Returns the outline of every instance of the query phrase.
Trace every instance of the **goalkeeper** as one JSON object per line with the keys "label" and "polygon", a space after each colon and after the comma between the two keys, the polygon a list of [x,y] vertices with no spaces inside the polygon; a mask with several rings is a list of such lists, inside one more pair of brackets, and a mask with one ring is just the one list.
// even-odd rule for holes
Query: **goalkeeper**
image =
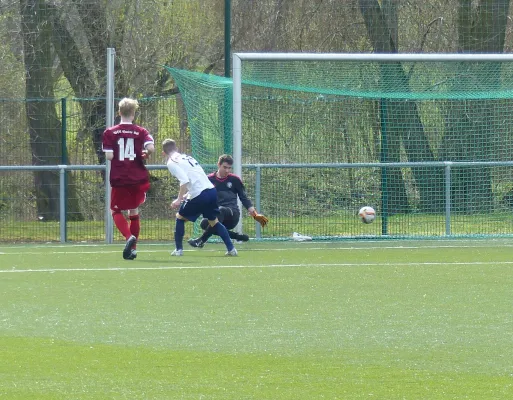
{"label": "goalkeeper", "polygon": [[[237,225],[240,219],[240,212],[237,199],[240,199],[241,203],[248,211],[251,216],[264,227],[267,224],[268,220],[264,215],[258,214],[246,194],[244,185],[240,177],[231,173],[233,164],[233,158],[229,155],[224,154],[220,156],[217,164],[218,168],[216,172],[209,174],[208,177],[217,190],[217,197],[220,213],[218,219],[228,230],[229,235],[232,239],[245,242],[249,240],[248,235],[239,233],[232,231]],[[188,243],[193,247],[201,248],[215,232],[208,224],[207,220],[203,219],[200,225],[204,232],[199,238],[189,240]]]}

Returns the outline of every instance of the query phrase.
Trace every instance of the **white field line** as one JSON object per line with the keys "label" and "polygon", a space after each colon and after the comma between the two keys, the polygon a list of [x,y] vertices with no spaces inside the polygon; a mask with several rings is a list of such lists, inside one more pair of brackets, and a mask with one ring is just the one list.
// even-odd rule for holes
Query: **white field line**
{"label": "white field line", "polygon": [[388,267],[403,266],[407,267],[430,266],[437,266],[442,265],[446,266],[479,265],[512,265],[513,261],[504,261],[502,262],[428,262],[396,263],[354,263],[306,264],[280,264],[258,265],[230,265],[208,266],[166,266],[144,267],[119,267],[97,268],[53,268],[31,269],[22,269],[0,270],[0,273],[44,273],[67,272],[108,272],[131,271],[154,271],[173,270],[196,269],[200,270],[217,269],[244,269],[267,268],[292,268],[325,267]]}
{"label": "white field line", "polygon": [[[491,248],[502,247],[506,248],[513,247],[513,243],[509,244],[501,243],[493,243],[495,244],[449,245],[424,245],[420,246],[406,245],[366,246],[334,247],[318,247],[308,246],[276,248],[275,247],[263,248],[244,248],[244,246],[235,246],[243,252],[257,252],[268,251],[272,252],[283,251],[298,251],[303,250],[310,251],[315,250],[346,251],[352,251],[388,249],[432,249],[455,248]],[[21,250],[25,248],[18,246],[16,247],[0,247],[3,250],[11,249],[20,251],[0,251],[0,255],[23,255],[28,254],[35,255],[68,254],[112,254],[122,252],[119,248],[111,250],[100,250],[101,247],[114,246],[114,245],[63,245],[59,246],[31,246],[26,248],[27,250]],[[160,253],[171,252],[175,247],[170,245],[165,245],[166,248],[157,250],[147,249],[148,244],[142,244],[143,250],[139,249],[139,253]],[[221,246],[217,248],[198,250],[202,252],[215,252],[224,251],[224,247]],[[47,249],[52,247],[61,251],[30,251],[29,249]],[[90,251],[80,250],[69,250],[78,247],[92,247]],[[199,251],[197,250],[190,250],[184,249],[184,251]],[[152,246],[165,246],[163,245],[149,245]],[[216,247],[216,244],[211,245]]]}
{"label": "white field line", "polygon": [[[346,250],[367,249],[408,249],[431,248],[464,248],[487,247],[513,247],[513,239],[492,239],[479,242],[479,238],[474,241],[467,241],[463,239],[443,239],[439,241],[434,240],[426,240],[425,243],[433,243],[435,244],[417,245],[411,245],[407,244],[410,240],[397,239],[397,244],[392,244],[384,246],[371,246],[367,244],[376,243],[385,243],[385,240],[355,240],[354,243],[358,243],[360,246],[350,246],[330,249]],[[0,246],[0,254],[6,254],[1,250],[15,249],[43,249],[54,248],[59,249],[82,248],[90,248],[95,249],[100,248],[111,247],[122,248],[124,243],[111,244],[97,243],[64,244],[50,243],[45,244],[26,244]],[[352,241],[333,241],[311,242],[300,242],[290,241],[285,243],[296,246],[292,247],[276,248],[274,247],[245,249],[252,251],[266,251],[271,250],[275,251],[304,250],[308,250],[325,249],[325,247],[312,247],[321,244],[338,244],[342,246],[349,244]],[[141,243],[141,247],[166,247],[166,250],[174,248],[174,241],[167,243]],[[209,243],[208,246],[215,246],[217,245],[222,247],[222,243]],[[266,242],[252,242],[256,244],[262,244]],[[245,243],[239,246],[244,249]]]}

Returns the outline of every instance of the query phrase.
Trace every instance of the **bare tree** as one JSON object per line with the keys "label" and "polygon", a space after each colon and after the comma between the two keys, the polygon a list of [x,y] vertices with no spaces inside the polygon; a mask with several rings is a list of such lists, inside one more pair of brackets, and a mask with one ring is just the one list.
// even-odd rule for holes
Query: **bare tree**
{"label": "bare tree", "polygon": [[[450,160],[494,160],[496,156],[497,146],[501,141],[499,137],[501,130],[497,123],[496,113],[499,100],[462,100],[446,102],[446,126],[441,157]],[[458,0],[457,18],[458,38],[458,53],[502,53],[504,48],[510,0],[482,0],[477,2],[469,0]],[[485,168],[465,168],[454,172],[452,196],[456,211],[469,213],[487,211],[493,200],[492,184],[490,170]],[[458,84],[479,91],[485,78],[489,87],[499,88],[501,64],[493,63],[461,63],[458,67],[459,75]]]}
{"label": "bare tree", "polygon": [[[20,8],[24,49],[24,59],[26,74],[25,84],[26,110],[28,123],[33,165],[54,165],[62,163],[61,141],[61,131],[62,127],[60,119],[57,115],[53,90],[54,79],[53,74],[53,53],[51,47],[52,29],[48,21],[48,11],[43,0],[20,0]],[[59,215],[59,174],[52,171],[34,171],[36,205],[38,214],[45,220],[57,220]],[[75,200],[71,200],[68,205],[68,209],[76,219],[82,219]],[[73,185],[70,185],[70,198],[75,199]]]}
{"label": "bare tree", "polygon": [[[380,103],[382,130],[382,137],[381,162],[388,162],[400,161],[400,153],[402,144],[410,161],[434,161],[435,158],[425,133],[416,102],[403,100],[380,99]],[[369,38],[376,53],[398,53],[398,35],[396,2],[392,0],[384,1],[380,4],[377,0],[359,0],[359,5],[367,30]],[[432,169],[420,168],[413,168],[413,174],[420,194],[421,206],[424,211],[439,211],[442,206],[441,186],[442,180],[440,174],[434,173]],[[388,169],[387,183],[389,193],[393,194],[388,200],[388,212],[408,212],[409,208],[405,186],[400,169]],[[408,77],[400,62],[381,64],[381,79],[385,81],[393,81],[398,83],[402,91],[406,93],[410,91]]]}

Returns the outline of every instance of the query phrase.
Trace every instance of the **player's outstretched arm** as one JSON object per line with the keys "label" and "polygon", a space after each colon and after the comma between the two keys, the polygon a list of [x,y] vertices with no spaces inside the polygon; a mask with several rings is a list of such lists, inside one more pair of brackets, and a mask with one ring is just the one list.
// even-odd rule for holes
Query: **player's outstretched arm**
{"label": "player's outstretched arm", "polygon": [[264,227],[268,224],[269,220],[266,216],[257,212],[254,207],[249,207],[248,210],[249,214],[263,227]]}

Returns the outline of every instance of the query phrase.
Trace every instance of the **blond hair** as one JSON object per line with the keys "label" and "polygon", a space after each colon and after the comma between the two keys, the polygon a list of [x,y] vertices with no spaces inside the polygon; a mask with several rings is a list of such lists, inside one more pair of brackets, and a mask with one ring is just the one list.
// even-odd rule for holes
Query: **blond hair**
{"label": "blond hair", "polygon": [[139,107],[138,101],[134,99],[128,98],[123,98],[119,103],[118,107],[120,116],[123,117],[127,118],[132,117],[134,116]]}
{"label": "blond hair", "polygon": [[163,151],[168,155],[176,151],[177,151],[177,149],[176,142],[172,139],[168,139],[170,138],[166,139],[162,142]]}

